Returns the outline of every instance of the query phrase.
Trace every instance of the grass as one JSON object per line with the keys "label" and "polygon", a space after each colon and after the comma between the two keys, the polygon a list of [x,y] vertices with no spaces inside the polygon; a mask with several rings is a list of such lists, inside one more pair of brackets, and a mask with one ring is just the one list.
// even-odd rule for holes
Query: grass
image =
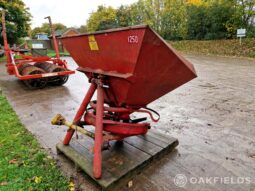
{"label": "grass", "polygon": [[[47,50],[47,56],[52,57],[56,57],[56,52],[53,50]],[[71,55],[67,52],[60,52],[60,56],[69,56]],[[0,57],[0,62],[6,62],[6,56],[2,56],[4,57]],[[16,56],[15,58],[22,58],[20,56]],[[27,54],[30,55],[32,54]]]}
{"label": "grass", "polygon": [[[56,56],[56,52],[53,50],[47,50],[47,56],[51,57],[55,57]],[[67,52],[60,52],[60,56],[69,56],[71,55]]]}
{"label": "grass", "polygon": [[239,39],[225,40],[219,40],[201,41],[191,40],[177,41],[173,41],[169,43],[176,49],[182,52],[187,53],[191,53],[207,55],[216,55],[229,56],[246,57],[250,57],[255,58],[255,39],[253,38],[242,39],[242,44],[240,45],[239,43]]}
{"label": "grass", "polygon": [[6,56],[2,56],[4,57],[0,57],[0,62],[6,62]]}
{"label": "grass", "polygon": [[58,191],[75,190],[70,187],[70,183],[68,181],[61,173],[59,169],[58,169],[54,160],[46,154],[46,152],[41,149],[40,146],[34,137],[24,127],[19,120],[16,114],[7,102],[6,98],[0,95],[0,166],[0,191],[55,191],[60,190]]}

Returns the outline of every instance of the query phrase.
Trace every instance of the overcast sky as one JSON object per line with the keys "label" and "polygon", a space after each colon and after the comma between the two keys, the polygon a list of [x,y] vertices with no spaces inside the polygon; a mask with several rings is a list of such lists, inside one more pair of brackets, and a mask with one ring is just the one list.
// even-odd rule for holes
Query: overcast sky
{"label": "overcast sky", "polygon": [[127,5],[125,4],[130,4],[135,2],[138,0],[23,0],[26,6],[30,8],[30,12],[33,16],[32,21],[32,27],[40,26],[44,22],[48,22],[43,18],[50,15],[53,22],[58,24],[58,22],[62,23],[68,27],[84,25],[89,16],[91,12],[96,10],[98,5],[102,5],[109,6],[118,7],[122,4]]}

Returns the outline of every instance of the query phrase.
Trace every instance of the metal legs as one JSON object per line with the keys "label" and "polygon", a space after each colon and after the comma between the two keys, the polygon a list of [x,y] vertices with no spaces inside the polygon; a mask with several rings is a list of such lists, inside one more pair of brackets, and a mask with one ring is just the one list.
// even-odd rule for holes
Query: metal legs
{"label": "metal legs", "polygon": [[[97,99],[96,114],[96,118],[95,139],[94,148],[93,169],[93,173],[95,178],[101,178],[102,172],[102,154],[103,134],[103,115],[104,97],[103,88],[99,85],[92,83],[86,95],[83,100],[82,104],[81,104],[79,109],[76,114],[74,119],[74,123],[75,123],[79,122],[84,114],[89,103],[90,102],[95,91],[97,88]],[[74,129],[69,129],[64,139],[63,144],[67,146],[70,142],[73,135],[75,131]]]}
{"label": "metal legs", "polygon": [[98,86],[97,89],[97,99],[96,114],[96,118],[95,137],[94,151],[93,166],[93,173],[95,178],[101,178],[102,172],[102,153],[103,135],[103,117],[104,109],[103,111],[104,101],[104,97],[103,90],[101,86]]}
{"label": "metal legs", "polygon": [[[94,93],[96,89],[96,85],[93,83],[92,83],[86,95],[83,100],[82,104],[81,104],[79,109],[76,114],[74,120],[73,119],[74,123],[75,123],[81,120],[82,117],[90,101],[91,100]],[[69,129],[64,139],[63,143],[64,145],[68,145],[75,131],[76,130],[70,129]]]}

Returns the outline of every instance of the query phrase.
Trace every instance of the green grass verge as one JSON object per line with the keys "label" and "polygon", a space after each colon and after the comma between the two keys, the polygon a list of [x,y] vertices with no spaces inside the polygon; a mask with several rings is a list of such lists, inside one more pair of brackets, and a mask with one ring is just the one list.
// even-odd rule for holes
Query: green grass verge
{"label": "green grass verge", "polygon": [[46,152],[41,149],[40,150],[40,146],[31,133],[26,130],[19,120],[16,114],[7,102],[6,98],[0,95],[0,165],[0,191],[54,191],[58,190],[61,191],[72,190],[68,181],[61,173],[59,169],[58,169],[54,160],[46,154]]}
{"label": "green grass verge", "polygon": [[6,62],[6,57],[4,56],[2,57],[0,57],[0,62]]}
{"label": "green grass verge", "polygon": [[227,40],[220,40],[200,41],[191,40],[177,41],[171,41],[170,43],[173,47],[179,51],[186,53],[191,53],[207,55],[216,55],[229,56],[246,57],[250,57],[255,58],[255,39],[253,38],[242,39],[242,43],[240,46],[239,39]]}
{"label": "green grass verge", "polygon": [[[56,52],[53,50],[47,50],[47,56],[52,57],[56,57]],[[60,56],[69,56],[71,55],[67,52],[60,52]],[[0,62],[6,62],[6,56],[4,56],[0,58]],[[21,58],[21,56],[16,56],[16,58]],[[32,54],[27,54],[30,55]]]}
{"label": "green grass verge", "polygon": [[[47,50],[47,55],[50,57],[55,57],[56,56],[56,52],[53,50]],[[71,55],[67,52],[60,52],[60,56],[69,56]]]}

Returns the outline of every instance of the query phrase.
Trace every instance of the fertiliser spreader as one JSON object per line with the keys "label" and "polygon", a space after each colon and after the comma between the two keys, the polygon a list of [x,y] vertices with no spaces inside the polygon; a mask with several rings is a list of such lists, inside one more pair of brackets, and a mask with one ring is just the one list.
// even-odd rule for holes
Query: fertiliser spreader
{"label": "fertiliser spreader", "polygon": [[[59,114],[51,121],[55,125],[67,125],[69,129],[63,142],[67,146],[76,130],[94,139],[94,148],[93,173],[95,178],[101,178],[102,156],[102,149],[105,144],[113,140],[121,141],[130,136],[146,134],[150,126],[145,117],[141,118],[132,119],[130,114],[137,113],[141,113],[148,114],[155,123],[159,120],[159,114],[146,106],[162,96],[196,77],[196,73],[192,64],[186,60],[180,55],[154,31],[149,26],[136,26],[131,27],[97,32],[75,36],[62,38],[62,42],[73,58],[78,65],[78,70],[87,76],[91,84],[89,89],[77,112],[73,122],[68,122]],[[95,132],[88,131],[85,126],[95,126]],[[97,92],[96,100],[90,101],[95,92]],[[154,115],[158,115],[156,119]]]}

